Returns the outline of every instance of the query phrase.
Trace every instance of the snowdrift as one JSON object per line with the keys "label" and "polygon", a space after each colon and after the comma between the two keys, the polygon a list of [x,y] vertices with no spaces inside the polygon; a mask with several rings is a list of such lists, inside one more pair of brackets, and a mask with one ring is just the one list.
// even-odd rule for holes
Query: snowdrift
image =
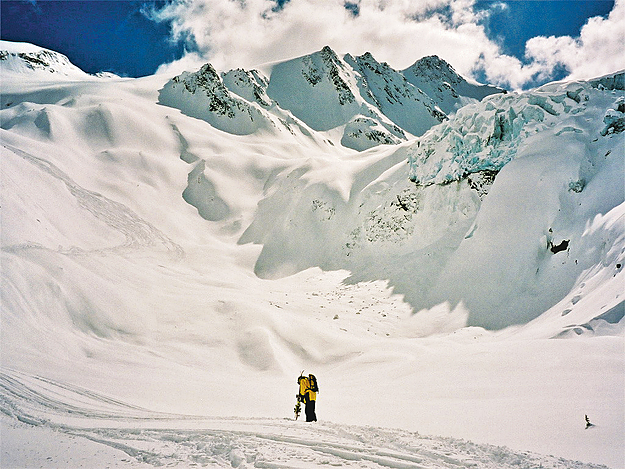
{"label": "snowdrift", "polygon": [[[369,56],[340,58],[329,49],[261,71],[216,72],[210,65],[176,78],[157,76],[133,80],[72,74],[73,65],[50,59],[38,72],[20,62],[35,47],[3,44],[0,113],[2,149],[2,370],[3,452],[5,428],[27,440],[26,425],[115,442],[114,448],[136,447],[131,435],[115,430],[98,437],[79,429],[109,427],[111,415],[87,413],[87,423],[66,422],[66,416],[43,417],[42,404],[64,389],[82,389],[78,394],[104,396],[131,409],[131,420],[143,411],[218,417],[266,418],[272,435],[289,427],[272,419],[291,416],[297,377],[303,368],[320,378],[319,418],[328,426],[298,434],[306,442],[357,424],[397,429],[387,439],[414,438],[401,432],[445,435],[527,451],[556,455],[527,459],[558,467],[557,456],[623,468],[623,266],[625,247],[623,169],[623,74],[615,74],[588,82],[556,83],[525,93],[496,94],[477,103],[477,90],[467,106],[431,95]],[[428,455],[403,448],[392,464],[416,464]],[[374,463],[372,451],[354,448],[340,440],[342,462],[349,452]],[[480,449],[485,455],[476,467],[493,467],[497,451]],[[410,130],[401,119],[429,117]],[[237,453],[237,468],[256,464]],[[296,107],[305,101],[329,113]],[[468,444],[453,452],[475,454]],[[584,429],[586,413],[597,426]],[[182,441],[190,435],[181,431],[170,437]],[[143,452],[125,452],[138,462]],[[216,420],[203,420],[208,433]],[[84,399],[69,392],[62,399]],[[199,445],[213,441],[204,433]],[[297,453],[298,464],[310,455]],[[55,384],[38,388],[43,379]],[[170,438],[159,433],[151,441]]]}

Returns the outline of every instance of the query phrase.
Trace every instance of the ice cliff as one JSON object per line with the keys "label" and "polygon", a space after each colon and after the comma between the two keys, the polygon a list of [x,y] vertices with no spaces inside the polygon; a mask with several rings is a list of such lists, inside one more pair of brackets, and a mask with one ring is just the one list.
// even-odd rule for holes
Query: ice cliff
{"label": "ice cliff", "polygon": [[[575,82],[557,85],[550,84],[527,93],[500,94],[486,98],[482,103],[469,105],[459,110],[454,120],[438,126],[417,142],[410,150],[410,178],[417,184],[447,183],[483,171],[497,172],[506,164],[515,158],[519,149],[531,135],[547,130],[551,127],[558,126],[557,136],[568,132],[584,133],[576,124],[584,114],[592,111],[591,95],[593,90],[623,91],[623,73],[604,79],[605,84],[600,80],[587,83]],[[605,118],[593,124],[603,128],[594,130],[602,135],[620,130],[623,106],[622,97],[617,97],[604,112]]]}
{"label": "ice cliff", "polygon": [[[575,294],[590,284],[608,287],[623,264],[623,202],[625,191],[623,177],[623,73],[595,80],[550,84],[526,93],[499,94],[460,109],[455,116],[431,129],[414,142],[370,155],[373,161],[353,176],[349,194],[320,183],[313,167],[306,167],[286,185],[279,185],[261,202],[254,221],[240,240],[264,245],[255,270],[263,278],[285,275],[317,265],[325,269],[347,269],[353,272],[353,282],[385,277],[416,309],[426,311],[446,302],[448,310],[443,316],[452,330],[460,322],[496,329],[529,322],[551,308],[563,327],[574,325]],[[622,301],[605,293],[615,308]],[[576,320],[584,324],[593,318],[580,317]],[[463,320],[460,311],[469,312]]]}

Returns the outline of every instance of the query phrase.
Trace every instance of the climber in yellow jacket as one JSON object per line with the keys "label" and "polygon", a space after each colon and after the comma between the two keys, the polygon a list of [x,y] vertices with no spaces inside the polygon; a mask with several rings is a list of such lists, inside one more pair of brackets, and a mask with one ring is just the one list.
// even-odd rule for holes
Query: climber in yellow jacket
{"label": "climber in yellow jacket", "polygon": [[316,399],[316,395],[319,390],[318,387],[316,377],[310,373],[308,377],[301,375],[298,379],[300,400],[305,403],[305,413],[307,422],[317,421],[315,410]]}

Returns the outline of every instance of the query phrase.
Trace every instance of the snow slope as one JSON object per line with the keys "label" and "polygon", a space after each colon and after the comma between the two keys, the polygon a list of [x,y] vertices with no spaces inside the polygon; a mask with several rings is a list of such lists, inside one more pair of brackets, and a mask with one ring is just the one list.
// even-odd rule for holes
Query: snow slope
{"label": "snow slope", "polygon": [[[314,266],[350,270],[355,280],[386,279],[417,311],[448,302],[468,309],[468,324],[493,329],[527,323],[566,298],[571,302],[594,275],[600,284],[613,283],[612,292],[622,286],[623,244],[623,133],[613,129],[622,123],[623,77],[621,73],[615,86],[605,87],[601,82],[556,84],[522,94],[500,94],[461,109],[452,119],[438,125],[414,143],[361,155],[362,166],[344,183],[345,161],[333,162],[334,172],[306,164],[297,184],[291,179],[260,202],[257,216],[240,240],[264,245],[255,268],[260,277],[275,278]],[[623,312],[623,297],[609,293],[599,312],[585,309],[587,316],[572,315],[560,321],[553,333],[563,326],[586,324],[613,307]],[[410,164],[410,182],[407,178],[406,157]],[[450,318],[452,331],[458,321]],[[618,323],[623,315],[616,314],[614,322]],[[560,311],[577,309],[559,306]]]}
{"label": "snow slope", "polygon": [[[600,82],[555,84],[522,94],[497,95],[480,104],[466,107],[459,111],[453,126],[444,124],[431,133],[410,155],[411,178],[424,185],[467,179],[471,185],[476,173],[498,174],[470,230],[441,274],[432,294],[434,303],[445,300],[462,301],[470,309],[469,324],[498,328],[532,320],[597,274],[607,284],[621,271],[623,236],[623,195],[625,191],[622,135],[608,130],[605,117],[623,101],[625,76],[621,73],[615,86],[605,88]],[[622,298],[605,297],[607,308],[624,308]],[[560,279],[549,288],[543,288],[554,278]]]}
{"label": "snow slope", "polygon": [[[539,467],[624,467],[623,328],[623,94],[618,75],[591,82],[554,84],[520,95],[497,96],[462,110],[418,139],[357,152],[340,144],[343,130],[319,130],[275,103],[277,82],[253,72],[213,73],[207,66],[202,73],[241,122],[234,130],[193,113],[169,77],[68,79],[67,75],[2,74],[0,118],[2,153],[2,392],[2,467],[84,465],[202,464],[241,467],[316,467],[324,463],[357,467]],[[300,370],[314,372],[320,380],[317,427],[290,420]],[[192,87],[202,75],[186,74],[175,85]],[[452,141],[469,142],[471,137],[482,146],[451,146]],[[212,104],[213,95],[205,97],[199,113]],[[595,426],[584,428],[586,413]],[[235,131],[259,124],[251,133]]]}

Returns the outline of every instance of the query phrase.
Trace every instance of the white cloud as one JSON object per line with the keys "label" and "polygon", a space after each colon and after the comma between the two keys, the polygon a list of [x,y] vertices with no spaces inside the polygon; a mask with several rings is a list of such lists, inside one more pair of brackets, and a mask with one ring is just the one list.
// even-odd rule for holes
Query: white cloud
{"label": "white cloud", "polygon": [[[616,62],[618,41],[622,40],[623,2],[619,0],[609,19],[592,19],[583,29],[580,38],[535,38],[527,43],[526,64],[516,58],[502,54],[499,45],[488,37],[482,21],[488,12],[474,10],[475,0],[350,0],[357,8],[358,14],[345,8],[345,0],[289,0],[278,10],[273,0],[178,0],[151,14],[154,20],[171,22],[174,39],[187,41],[197,52],[190,64],[195,64],[199,56],[221,70],[238,67],[251,68],[264,63],[291,58],[319,50],[327,44],[339,53],[362,54],[368,50],[378,59],[398,69],[406,68],[423,56],[435,54],[450,62],[459,73],[468,77],[479,68],[491,83],[518,88],[537,78],[548,78],[556,65],[563,64],[574,74],[582,70],[586,63],[593,63],[592,69],[599,69],[604,55],[609,54],[612,62]],[[495,9],[505,8],[505,4],[492,4]]]}
{"label": "white cloud", "polygon": [[184,71],[194,71],[199,69],[207,62],[207,58],[195,52],[188,52],[181,58],[173,62],[160,65],[155,74],[160,75],[167,75],[171,76],[178,75]]}
{"label": "white cloud", "polygon": [[595,77],[625,69],[625,1],[617,0],[613,9],[607,19],[599,17],[590,18],[582,28],[579,37],[573,38],[568,36],[554,37],[536,37],[529,40],[526,45],[526,56],[531,62],[539,64],[546,71],[552,69],[558,65],[564,66],[570,73],[570,78],[579,79]]}
{"label": "white cloud", "polygon": [[292,0],[275,12],[276,3],[270,0],[179,0],[152,14],[153,19],[172,22],[174,38],[192,41],[202,55],[218,68],[251,67],[258,64],[297,56],[321,49],[326,44],[338,51],[358,54],[370,51],[380,60],[386,61],[398,68],[405,68],[422,56],[436,53],[451,62],[460,71],[468,73],[489,41],[472,8],[474,0],[354,0],[360,14],[355,16],[345,8],[343,0]]}

